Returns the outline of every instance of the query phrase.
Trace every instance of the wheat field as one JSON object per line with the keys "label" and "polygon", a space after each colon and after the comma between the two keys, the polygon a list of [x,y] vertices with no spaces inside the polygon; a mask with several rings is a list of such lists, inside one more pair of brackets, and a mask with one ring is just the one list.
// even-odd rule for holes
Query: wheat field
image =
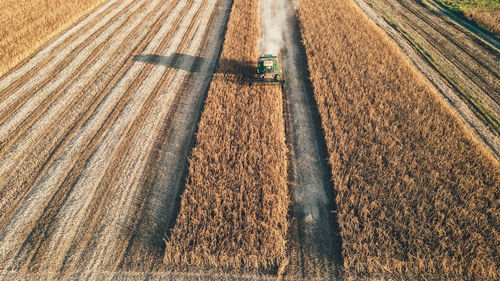
{"label": "wheat field", "polygon": [[189,172],[176,223],[167,238],[164,260],[166,264],[177,268],[185,266],[209,267],[252,270],[276,268],[286,257],[286,240],[288,225],[287,215],[289,203],[287,180],[287,164],[281,88],[277,86],[263,87],[249,85],[257,55],[256,48],[259,35],[259,1],[245,0],[236,0],[233,4],[217,72],[213,77],[199,125],[195,146],[189,161]]}
{"label": "wheat field", "polygon": [[480,26],[481,26],[500,37],[500,2],[496,0],[437,0],[441,3],[446,7],[454,11],[462,14]]}
{"label": "wheat field", "polygon": [[0,8],[0,77],[32,54],[59,33],[75,24],[78,21],[107,0],[71,0],[67,1],[59,0],[52,1],[44,0],[25,0],[19,1],[9,0],[1,1]]}
{"label": "wheat field", "polygon": [[397,45],[388,39],[387,35],[366,17],[353,1],[333,1],[305,0],[300,2],[299,13],[311,78],[325,133],[335,189],[337,193],[338,218],[341,230],[345,273],[348,279],[370,278],[393,279],[413,279],[418,278],[456,280],[472,279],[479,280],[494,280],[500,276],[500,232],[500,213],[498,201],[500,190],[500,167],[497,159],[484,150],[439,95],[402,54]]}

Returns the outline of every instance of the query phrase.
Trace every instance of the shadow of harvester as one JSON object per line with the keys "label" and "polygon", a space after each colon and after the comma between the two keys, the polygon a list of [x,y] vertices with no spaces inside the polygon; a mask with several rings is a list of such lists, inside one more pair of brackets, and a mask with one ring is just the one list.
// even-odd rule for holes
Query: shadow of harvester
{"label": "shadow of harvester", "polygon": [[203,63],[205,63],[208,59],[201,57],[175,53],[170,56],[156,55],[154,54],[138,55],[134,57],[134,61],[142,62],[157,65],[164,66],[169,68],[173,68],[179,70],[183,70],[189,72],[199,72]]}
{"label": "shadow of harvester", "polygon": [[[203,57],[187,55],[186,54],[174,53],[173,55],[167,56],[151,54],[141,55],[134,56],[134,61],[141,62],[168,67],[189,72],[200,72],[203,64],[208,63],[208,59]],[[228,59],[220,58],[217,67],[216,73],[228,74],[227,77],[232,82],[236,82],[244,84],[251,82],[255,71],[253,64],[249,61],[240,61],[232,59]]]}

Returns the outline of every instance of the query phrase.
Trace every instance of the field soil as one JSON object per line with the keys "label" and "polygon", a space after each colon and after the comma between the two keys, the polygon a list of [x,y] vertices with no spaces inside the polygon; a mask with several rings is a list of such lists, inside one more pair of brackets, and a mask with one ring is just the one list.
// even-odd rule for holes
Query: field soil
{"label": "field soil", "polygon": [[[411,48],[406,48],[406,52],[416,65],[431,80],[468,124],[493,152],[498,158],[500,155],[500,69],[499,65],[500,55],[500,43],[497,38],[491,36],[472,26],[438,5],[433,1],[423,1],[419,4],[415,1],[371,0],[357,1],[367,14],[387,30],[393,29],[410,44]],[[364,1],[387,23],[381,22],[375,18],[370,9],[365,6]],[[401,46],[406,43],[398,42]],[[402,41],[392,36],[397,41]]]}
{"label": "field soil", "polygon": [[170,221],[174,220],[180,184],[195,127],[220,48],[231,3],[227,1],[178,0],[166,1],[145,1],[111,0],[48,44],[15,70],[0,79],[0,210],[0,276],[9,279],[42,278],[54,279],[67,278],[87,279],[122,278],[143,279],[163,261],[163,238]]}
{"label": "field soil", "polygon": [[328,154],[321,126],[321,122],[307,68],[306,56],[299,28],[296,12],[290,4],[291,13],[289,13],[283,29],[284,45],[282,52],[282,61],[284,70],[285,84],[284,90],[285,106],[289,110],[287,115],[289,126],[290,158],[291,193],[294,201],[292,208],[294,226],[297,230],[291,232],[290,251],[290,265],[284,276],[286,278],[299,277],[307,279],[334,279],[342,275],[342,252],[341,238],[337,221],[334,189],[331,179],[331,168],[328,163]]}

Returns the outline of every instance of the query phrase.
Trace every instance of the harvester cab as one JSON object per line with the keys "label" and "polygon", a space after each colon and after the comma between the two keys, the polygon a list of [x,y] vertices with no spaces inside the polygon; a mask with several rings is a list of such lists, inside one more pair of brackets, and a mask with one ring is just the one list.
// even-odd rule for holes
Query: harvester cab
{"label": "harvester cab", "polygon": [[279,61],[278,56],[274,56],[270,53],[258,58],[258,66],[256,75],[254,81],[255,83],[264,84],[280,84],[284,83],[282,71]]}

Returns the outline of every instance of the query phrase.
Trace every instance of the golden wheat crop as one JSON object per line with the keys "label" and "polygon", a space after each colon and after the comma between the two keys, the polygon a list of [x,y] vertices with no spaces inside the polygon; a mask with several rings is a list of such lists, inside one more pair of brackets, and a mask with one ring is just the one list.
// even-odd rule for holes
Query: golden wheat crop
{"label": "golden wheat crop", "polygon": [[464,14],[469,17],[478,24],[484,28],[490,31],[500,37],[500,8],[495,10],[490,11],[486,10],[468,10],[464,11]]}
{"label": "golden wheat crop", "polygon": [[459,14],[462,14],[480,26],[492,32],[498,36],[500,36],[500,2],[497,0],[436,0],[446,7]]}
{"label": "golden wheat crop", "polygon": [[34,52],[59,33],[66,29],[101,4],[108,0],[55,0],[51,1],[45,0],[6,0],[0,2],[0,77]]}
{"label": "golden wheat crop", "polygon": [[176,223],[167,239],[164,260],[166,264],[177,266],[205,266],[236,269],[241,268],[251,269],[275,267],[286,257],[286,236],[288,228],[287,214],[289,202],[287,182],[287,164],[281,88],[277,87],[254,87],[249,85],[253,63],[257,58],[256,46],[259,33],[259,1],[237,0],[233,4],[217,72],[213,77],[199,125],[196,143],[189,161],[189,172]]}
{"label": "golden wheat crop", "polygon": [[498,199],[500,195],[500,170],[498,161],[484,150],[425,79],[417,71],[385,33],[367,18],[352,0],[304,0],[300,2],[299,14],[311,78],[325,133],[334,184],[337,194],[338,218],[342,235],[344,266],[348,279],[373,278],[413,279],[417,278],[455,280],[492,280],[500,278],[500,212]]}

